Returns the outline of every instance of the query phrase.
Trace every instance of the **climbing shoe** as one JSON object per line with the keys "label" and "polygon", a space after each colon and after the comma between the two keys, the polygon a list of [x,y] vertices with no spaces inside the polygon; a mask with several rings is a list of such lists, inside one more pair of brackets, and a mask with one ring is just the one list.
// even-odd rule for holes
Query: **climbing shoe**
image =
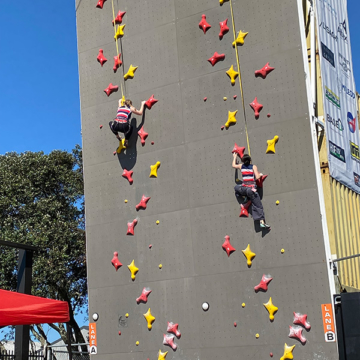
{"label": "climbing shoe", "polygon": [[265,223],[260,223],[260,227],[268,230],[270,229],[270,225],[269,225]]}

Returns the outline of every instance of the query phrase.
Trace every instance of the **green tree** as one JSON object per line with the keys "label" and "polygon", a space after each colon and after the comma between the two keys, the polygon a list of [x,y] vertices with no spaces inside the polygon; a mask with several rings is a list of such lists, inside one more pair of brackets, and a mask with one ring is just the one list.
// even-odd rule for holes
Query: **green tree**
{"label": "green tree", "polygon": [[[44,251],[34,255],[33,266],[33,276],[32,295],[67,301],[70,309],[70,324],[74,331],[74,341],[81,343],[85,342],[74,316],[87,302],[86,266],[84,216],[84,194],[81,147],[77,145],[71,153],[57,150],[47,154],[40,152],[10,153],[0,156],[0,240],[35,245]],[[15,290],[17,283],[17,251],[6,247],[0,247],[0,288],[11,290]],[[47,340],[47,335],[41,326],[31,326],[32,334],[44,344]],[[50,324],[59,334],[66,344],[66,332],[63,324]]]}

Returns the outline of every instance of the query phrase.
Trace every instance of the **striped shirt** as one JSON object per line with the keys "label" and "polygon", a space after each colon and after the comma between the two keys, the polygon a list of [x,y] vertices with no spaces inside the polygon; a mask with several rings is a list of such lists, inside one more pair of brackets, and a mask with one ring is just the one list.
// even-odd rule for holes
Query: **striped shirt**
{"label": "striped shirt", "polygon": [[130,120],[132,113],[131,109],[125,106],[122,106],[118,108],[117,112],[117,116],[115,120],[122,123],[128,123],[129,119]]}
{"label": "striped shirt", "polygon": [[256,184],[255,177],[252,164],[246,165],[243,164],[241,168],[242,177],[243,179],[243,184],[241,185],[248,187],[255,187]]}

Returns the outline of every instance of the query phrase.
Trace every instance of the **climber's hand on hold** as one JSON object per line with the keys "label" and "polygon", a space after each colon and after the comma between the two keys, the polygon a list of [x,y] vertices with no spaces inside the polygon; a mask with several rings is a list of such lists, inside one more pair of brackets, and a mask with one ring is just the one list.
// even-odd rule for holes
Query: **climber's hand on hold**
{"label": "climber's hand on hold", "polygon": [[237,157],[237,153],[234,152],[233,154],[233,158],[236,159]]}
{"label": "climber's hand on hold", "polygon": [[258,190],[255,188],[251,188],[252,191],[255,192]]}

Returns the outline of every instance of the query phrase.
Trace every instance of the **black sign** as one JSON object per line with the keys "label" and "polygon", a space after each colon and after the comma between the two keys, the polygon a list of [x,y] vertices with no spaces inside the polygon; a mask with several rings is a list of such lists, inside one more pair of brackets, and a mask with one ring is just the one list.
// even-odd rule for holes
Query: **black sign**
{"label": "black sign", "polygon": [[326,45],[321,42],[322,54],[323,58],[326,59],[335,69],[335,58],[334,54]]}
{"label": "black sign", "polygon": [[345,157],[345,153],[344,149],[335,144],[330,141],[329,142],[329,146],[330,154],[339,160],[345,163],[346,163]]}

